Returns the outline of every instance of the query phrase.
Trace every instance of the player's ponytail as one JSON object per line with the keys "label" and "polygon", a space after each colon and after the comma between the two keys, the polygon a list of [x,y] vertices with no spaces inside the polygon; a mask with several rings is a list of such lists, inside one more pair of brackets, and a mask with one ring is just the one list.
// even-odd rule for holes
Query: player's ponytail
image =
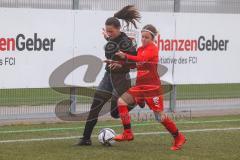
{"label": "player's ponytail", "polygon": [[121,24],[119,20],[120,19],[126,22],[126,27],[128,28],[131,23],[135,28],[137,28],[137,24],[135,23],[139,22],[141,17],[139,12],[136,7],[132,5],[127,5],[129,6],[126,6],[119,11],[114,14],[114,17],[111,17],[106,20],[105,25],[113,25],[114,27],[119,28],[121,27]]}
{"label": "player's ponytail", "polygon": [[126,27],[129,27],[130,23],[136,28],[137,28],[136,22],[139,22],[141,18],[140,14],[136,7],[132,5],[127,5],[129,6],[126,6],[119,11],[114,14],[114,18],[115,16],[116,18],[124,20],[126,23]]}

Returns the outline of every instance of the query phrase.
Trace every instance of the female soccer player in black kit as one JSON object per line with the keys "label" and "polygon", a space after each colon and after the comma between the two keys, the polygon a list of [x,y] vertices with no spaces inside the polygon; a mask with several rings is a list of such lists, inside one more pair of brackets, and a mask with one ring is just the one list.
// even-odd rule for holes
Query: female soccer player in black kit
{"label": "female soccer player in black kit", "polygon": [[[114,118],[119,118],[119,115],[117,107],[117,102],[119,97],[131,87],[131,83],[129,73],[131,66],[130,64],[112,63],[107,63],[105,67],[106,71],[102,80],[96,90],[91,107],[90,112],[87,119],[83,136],[79,141],[78,145],[90,145],[92,144],[91,140],[91,136],[93,129],[97,122],[99,114],[104,104],[111,99],[111,116]],[[134,6],[129,5],[125,7],[116,13],[115,13],[113,17],[108,18],[105,23],[104,37],[108,41],[105,47],[105,56],[109,61],[113,60],[114,61],[119,61],[118,57],[114,55],[119,51],[123,51],[131,55],[136,55],[137,53],[136,48],[133,44],[131,39],[123,32],[120,31],[121,25],[119,19],[124,20],[128,27],[130,23],[137,29],[136,22],[140,21],[140,14]]]}

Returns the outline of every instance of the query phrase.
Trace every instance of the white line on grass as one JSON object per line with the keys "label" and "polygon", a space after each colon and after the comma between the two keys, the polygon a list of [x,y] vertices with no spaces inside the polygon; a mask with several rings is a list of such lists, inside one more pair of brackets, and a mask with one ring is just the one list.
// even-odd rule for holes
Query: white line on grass
{"label": "white line on grass", "polygon": [[[15,133],[21,133],[36,132],[40,132],[55,131],[72,130],[84,129],[84,127],[67,127],[65,128],[43,128],[37,129],[19,130],[14,130],[0,131],[0,134]],[[229,119],[227,120],[218,120],[200,121],[181,121],[175,123],[179,124],[197,124],[214,123],[231,122],[240,122],[240,119]],[[100,126],[96,126],[95,128],[115,128],[122,127],[122,125],[104,125]],[[131,126],[148,126],[158,124],[157,122],[152,122],[154,123],[144,123],[134,124]]]}
{"label": "white line on grass", "polygon": [[[0,143],[10,143],[25,142],[29,142],[46,141],[57,140],[61,140],[76,139],[80,137],[78,136],[71,136],[67,137],[57,137],[45,138],[41,138],[25,139],[8,140],[4,140],[0,141]],[[221,131],[227,131],[240,130],[240,128],[209,128],[207,129],[197,129],[187,130],[183,130],[180,132],[186,133],[203,132]],[[135,133],[135,135],[153,135],[164,134],[168,134],[168,132],[144,132],[142,133]],[[97,137],[97,135],[93,135],[92,137]]]}

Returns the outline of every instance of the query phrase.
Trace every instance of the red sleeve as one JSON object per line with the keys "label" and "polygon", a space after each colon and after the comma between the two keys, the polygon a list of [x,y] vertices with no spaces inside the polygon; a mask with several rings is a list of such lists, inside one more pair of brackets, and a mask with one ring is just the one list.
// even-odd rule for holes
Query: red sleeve
{"label": "red sleeve", "polygon": [[126,54],[126,56],[127,60],[131,60],[137,62],[144,62],[151,61],[151,59],[152,59],[157,55],[157,51],[156,51],[153,49],[147,49],[143,52],[145,52],[144,55],[137,54],[139,55],[135,56],[134,56]]}

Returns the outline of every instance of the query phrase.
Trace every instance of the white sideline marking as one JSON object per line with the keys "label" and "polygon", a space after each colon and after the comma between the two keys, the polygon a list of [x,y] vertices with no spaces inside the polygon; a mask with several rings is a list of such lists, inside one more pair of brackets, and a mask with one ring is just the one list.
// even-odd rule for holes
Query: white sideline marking
{"label": "white sideline marking", "polygon": [[[41,138],[25,139],[8,140],[6,140],[0,141],[0,143],[10,143],[25,142],[29,142],[44,141],[57,140],[61,140],[76,139],[80,137],[78,136],[70,136],[68,137],[57,137],[45,138]],[[187,130],[183,130],[180,132],[186,133],[203,132],[221,131],[240,130],[240,128],[210,128],[208,129],[197,129]],[[144,132],[142,133],[135,133],[135,135],[151,135],[164,134],[168,134],[168,132]],[[97,137],[97,135],[92,136],[95,137]]]}
{"label": "white sideline marking", "polygon": [[[0,131],[0,134],[15,133],[19,133],[36,132],[41,132],[54,131],[69,130],[73,130],[84,129],[84,125],[83,127],[75,127],[57,128],[43,128],[37,129],[19,130],[14,130]],[[240,122],[240,119],[227,119],[225,120],[218,120],[200,121],[191,121],[175,122],[178,124],[198,124],[213,123],[230,122]],[[122,125],[118,124],[120,125],[109,125],[97,126],[94,128],[113,128],[122,127]],[[152,122],[154,123],[144,123],[134,124],[131,126],[146,126],[158,124],[157,122]]]}

